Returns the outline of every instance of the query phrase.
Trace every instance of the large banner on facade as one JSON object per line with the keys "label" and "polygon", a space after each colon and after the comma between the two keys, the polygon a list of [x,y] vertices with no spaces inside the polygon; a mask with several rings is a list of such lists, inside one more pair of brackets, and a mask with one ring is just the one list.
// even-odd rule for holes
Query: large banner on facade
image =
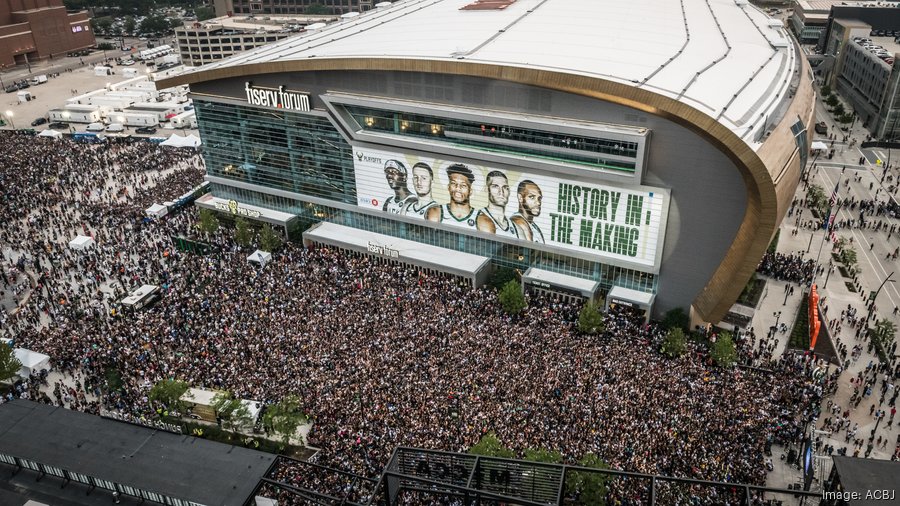
{"label": "large banner on facade", "polygon": [[646,269],[658,268],[669,196],[667,190],[645,187],[627,189],[606,183],[588,184],[553,176],[506,170],[449,159],[354,147],[355,180],[359,206],[437,223],[449,228],[459,227],[507,237],[525,242],[541,243],[597,256],[601,259],[616,259]]}

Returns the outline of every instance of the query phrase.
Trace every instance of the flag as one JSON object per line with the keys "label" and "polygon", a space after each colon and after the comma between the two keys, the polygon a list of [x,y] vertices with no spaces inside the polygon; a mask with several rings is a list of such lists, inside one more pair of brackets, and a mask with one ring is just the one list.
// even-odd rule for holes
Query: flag
{"label": "flag", "polygon": [[830,197],[829,202],[829,214],[823,224],[823,228],[827,230],[830,229],[836,215],[834,208],[837,202],[837,194],[839,189],[840,179],[838,181]]}
{"label": "flag", "polygon": [[837,194],[839,189],[839,185],[840,181],[838,179],[838,182],[835,187],[830,197],[830,199],[829,203],[830,207],[834,207],[837,202]]}

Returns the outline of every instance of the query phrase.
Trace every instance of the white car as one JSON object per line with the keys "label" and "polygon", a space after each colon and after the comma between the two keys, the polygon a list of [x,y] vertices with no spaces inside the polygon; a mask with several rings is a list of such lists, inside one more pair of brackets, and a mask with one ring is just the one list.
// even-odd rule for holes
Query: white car
{"label": "white car", "polygon": [[110,125],[106,127],[106,131],[109,132],[123,132],[125,129],[124,125],[120,123],[111,123]]}
{"label": "white car", "polygon": [[101,132],[105,131],[106,127],[103,123],[91,123],[86,127],[86,131],[91,132]]}

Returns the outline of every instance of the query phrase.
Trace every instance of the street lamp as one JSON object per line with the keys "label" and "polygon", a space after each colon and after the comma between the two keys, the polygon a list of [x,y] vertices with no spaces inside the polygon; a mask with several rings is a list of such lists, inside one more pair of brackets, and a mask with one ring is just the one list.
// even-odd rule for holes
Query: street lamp
{"label": "street lamp", "polygon": [[775,326],[775,330],[777,333],[779,321],[782,314],[782,312],[780,311],[775,311],[777,312],[773,312],[773,316],[775,316],[775,323],[774,328]]}
{"label": "street lamp", "polygon": [[868,310],[867,321],[871,318],[876,300],[878,295],[884,286],[888,282],[895,282],[896,281],[891,279],[895,272],[891,272],[886,279],[882,282],[877,291],[872,295],[868,305]]}
{"label": "street lamp", "polygon": [[13,119],[14,114],[12,110],[7,110],[5,113],[6,117],[9,119],[11,127],[14,131],[16,128]]}

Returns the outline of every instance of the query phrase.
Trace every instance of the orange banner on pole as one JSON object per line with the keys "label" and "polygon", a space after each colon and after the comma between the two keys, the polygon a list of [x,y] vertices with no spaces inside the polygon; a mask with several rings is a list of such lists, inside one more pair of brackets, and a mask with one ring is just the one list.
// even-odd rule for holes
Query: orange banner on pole
{"label": "orange banner on pole", "polygon": [[808,307],[809,312],[808,321],[809,323],[810,351],[814,350],[817,339],[820,329],[821,323],[818,316],[818,312],[817,308],[819,300],[819,296],[817,293],[817,288],[815,284],[813,284],[810,291]]}

